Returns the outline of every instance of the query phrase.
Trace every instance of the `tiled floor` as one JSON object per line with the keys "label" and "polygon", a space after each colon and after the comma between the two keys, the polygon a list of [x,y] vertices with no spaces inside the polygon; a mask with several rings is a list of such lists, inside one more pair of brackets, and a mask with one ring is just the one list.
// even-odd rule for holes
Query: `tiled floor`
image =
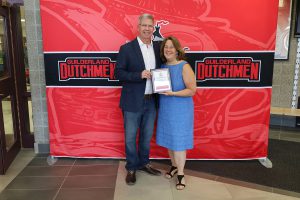
{"label": "tiled floor", "polygon": [[[33,158],[35,155],[35,154],[32,148],[28,150],[23,150],[18,154],[16,158],[11,165],[7,171],[5,175],[0,175],[0,192],[19,174],[27,165]],[[1,197],[0,200],[2,200]]]}
{"label": "tiled floor", "polygon": [[[34,200],[93,200],[136,200],[178,200],[182,199],[195,200],[201,199],[202,200],[293,200],[300,199],[300,193],[264,186],[206,173],[189,169],[185,169],[187,186],[184,191],[177,191],[175,187],[175,179],[168,180],[162,176],[150,176],[141,172],[137,172],[137,183],[133,186],[129,186],[125,184],[125,180],[126,172],[124,168],[125,162],[121,160],[59,158],[53,165],[48,165],[47,155],[36,155],[31,149],[21,151],[6,173],[6,175],[0,176],[0,200],[23,200],[27,199]],[[295,131],[286,131],[270,129],[270,138],[298,141],[299,136],[299,132]],[[170,167],[161,161],[153,161],[153,165],[164,172]]]}
{"label": "tiled floor", "polygon": [[60,158],[53,166],[49,166],[47,162],[47,157],[34,157],[25,169],[12,181],[0,195],[0,199],[11,199],[16,200],[21,199],[40,200],[38,199],[46,200],[55,199],[59,200],[78,199],[113,199],[115,184],[119,161],[115,160],[107,160],[93,159],[95,160]]}
{"label": "tiled floor", "polygon": [[[111,199],[120,200],[151,200],[178,200],[182,199],[197,200],[199,199],[204,200],[292,200],[300,199],[292,196],[296,196],[300,197],[300,194],[288,192],[288,196],[280,194],[272,188],[228,179],[190,170],[186,170],[186,176],[187,186],[185,190],[179,192],[175,188],[175,179],[168,180],[162,176],[150,176],[141,172],[137,172],[137,183],[133,186],[127,186],[124,181],[126,173],[124,166],[124,161],[115,160],[59,158],[57,162],[52,166],[48,165],[46,155],[35,157],[33,151],[22,150],[12,165],[4,176],[0,176],[0,185],[1,189],[5,188],[0,195],[0,200],[17,200],[21,199],[40,200],[84,200],[113,200]],[[165,172],[168,166],[160,162],[153,162],[154,166]],[[14,177],[20,172],[20,173],[15,179]],[[279,192],[284,194],[284,191]],[[24,166],[25,168],[21,171]]]}
{"label": "tiled floor", "polygon": [[[276,194],[270,190],[269,192],[240,186],[223,182],[212,180],[218,178],[203,174],[198,174],[191,172],[187,172],[186,178],[187,186],[184,191],[177,191],[175,187],[175,179],[168,180],[163,177],[148,176],[143,173],[137,173],[137,177],[138,181],[134,187],[124,184],[124,180],[126,173],[124,170],[124,163],[122,162],[119,167],[114,199],[131,200],[137,199],[150,200],[156,199],[173,200],[189,199],[196,200],[200,199],[203,200],[231,200],[235,199],[248,200],[256,199],[261,200],[279,199],[286,200],[298,199],[292,197]],[[201,177],[206,176],[206,179]]]}

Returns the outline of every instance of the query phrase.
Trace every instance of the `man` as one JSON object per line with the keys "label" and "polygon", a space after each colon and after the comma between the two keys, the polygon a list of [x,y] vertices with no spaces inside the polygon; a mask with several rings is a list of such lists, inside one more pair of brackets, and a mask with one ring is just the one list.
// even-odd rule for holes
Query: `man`
{"label": "man", "polygon": [[[136,180],[136,170],[141,170],[152,175],[161,175],[161,172],[153,168],[149,163],[150,142],[153,134],[154,124],[156,116],[156,99],[152,91],[151,73],[150,70],[159,67],[161,63],[159,53],[160,44],[152,41],[152,37],[154,29],[154,19],[152,15],[148,14],[144,14],[139,17],[138,32],[138,37],[132,41],[124,45],[122,45],[119,51],[115,73],[116,78],[120,80],[123,86],[121,94],[120,104],[123,114],[125,134],[126,162],[127,160],[126,167],[127,171],[126,182],[129,186],[135,184]],[[139,128],[139,138],[138,145],[136,145],[136,139],[138,130]]]}

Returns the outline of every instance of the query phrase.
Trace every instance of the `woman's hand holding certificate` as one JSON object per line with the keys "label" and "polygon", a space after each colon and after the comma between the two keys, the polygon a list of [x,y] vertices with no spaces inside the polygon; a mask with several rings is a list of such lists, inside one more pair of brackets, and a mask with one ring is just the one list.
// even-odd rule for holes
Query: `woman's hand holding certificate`
{"label": "woman's hand holding certificate", "polygon": [[170,75],[169,70],[168,68],[164,68],[162,69],[157,69],[151,70],[152,74],[152,78],[153,92],[155,93],[159,93],[163,92],[172,91]]}

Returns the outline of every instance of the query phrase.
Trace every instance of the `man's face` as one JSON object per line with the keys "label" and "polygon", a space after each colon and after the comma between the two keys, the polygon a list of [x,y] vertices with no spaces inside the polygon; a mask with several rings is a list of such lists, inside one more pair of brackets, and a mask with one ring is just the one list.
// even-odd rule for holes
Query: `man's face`
{"label": "man's face", "polygon": [[138,28],[139,36],[141,40],[151,40],[153,34],[154,28],[154,22],[150,19],[146,18],[141,21],[141,22],[138,26]]}

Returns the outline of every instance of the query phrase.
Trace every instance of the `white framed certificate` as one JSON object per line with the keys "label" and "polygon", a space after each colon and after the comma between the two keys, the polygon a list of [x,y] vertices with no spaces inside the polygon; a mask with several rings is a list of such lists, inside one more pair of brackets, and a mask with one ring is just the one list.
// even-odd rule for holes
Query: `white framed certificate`
{"label": "white framed certificate", "polygon": [[156,93],[164,92],[168,91],[172,91],[170,75],[169,69],[167,68],[163,68],[161,69],[155,69],[151,70],[152,74],[152,80],[153,92]]}

